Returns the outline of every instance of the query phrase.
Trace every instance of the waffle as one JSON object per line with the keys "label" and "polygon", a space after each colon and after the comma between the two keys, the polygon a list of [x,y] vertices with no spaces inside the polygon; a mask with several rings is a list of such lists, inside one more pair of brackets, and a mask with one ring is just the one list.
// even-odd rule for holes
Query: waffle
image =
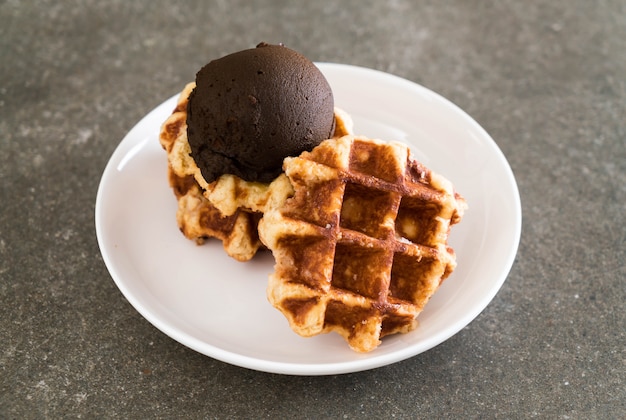
{"label": "waffle", "polygon": [[[176,217],[177,223],[184,236],[201,244],[210,238],[216,238],[222,241],[225,250],[228,255],[240,261],[250,260],[262,246],[257,233],[257,223],[266,208],[274,206],[276,201],[281,202],[294,193],[291,185],[285,176],[281,175],[269,184],[254,182],[248,182],[236,176],[226,174],[210,184],[206,182],[191,155],[191,151],[187,138],[187,104],[189,95],[196,85],[192,82],[186,85],[179,96],[176,106],[169,118],[162,125],[159,137],[160,143],[167,153],[168,161],[168,180],[178,201]],[[339,137],[352,132],[352,121],[349,115],[339,109],[335,109],[336,126],[334,136]]]}
{"label": "waffle", "polygon": [[466,206],[464,199],[454,192],[451,183],[411,158],[408,146],[349,135],[338,139],[324,141],[311,152],[305,152],[298,157],[285,159],[284,170],[294,189],[294,195],[272,209],[266,211],[258,226],[259,238],[273,253],[276,262],[275,271],[270,277],[267,292],[269,301],[284,314],[294,332],[306,337],[333,331],[344,337],[352,349],[359,352],[369,352],[381,343],[380,338],[390,334],[407,332],[416,328],[418,315],[445,278],[454,270],[456,263],[454,251],[446,244],[450,226],[460,221]]}

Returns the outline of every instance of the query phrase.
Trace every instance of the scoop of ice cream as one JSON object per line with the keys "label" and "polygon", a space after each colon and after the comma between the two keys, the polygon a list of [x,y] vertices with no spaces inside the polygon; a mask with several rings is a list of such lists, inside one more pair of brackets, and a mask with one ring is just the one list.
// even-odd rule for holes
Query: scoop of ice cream
{"label": "scoop of ice cream", "polygon": [[271,182],[282,170],[282,163],[285,157],[298,155],[305,150],[310,151],[323,140],[332,136],[334,129],[334,101],[332,91],[326,79],[315,65],[304,56],[282,45],[271,45],[263,43],[254,48],[234,53],[208,63],[196,74],[196,86],[189,98],[187,111],[188,139],[194,159],[206,181],[210,183],[224,174],[234,174],[247,181]]}

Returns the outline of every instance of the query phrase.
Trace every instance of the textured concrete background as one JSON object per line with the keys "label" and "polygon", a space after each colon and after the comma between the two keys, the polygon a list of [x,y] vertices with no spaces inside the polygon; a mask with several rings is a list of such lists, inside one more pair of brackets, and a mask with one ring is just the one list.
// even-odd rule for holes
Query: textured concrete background
{"label": "textured concrete background", "polygon": [[[190,2],[149,1],[23,1],[0,0],[0,418],[119,417],[142,418],[326,417],[333,418],[415,417],[441,418],[621,418],[626,416],[626,222],[626,4],[622,0],[444,1],[345,1],[341,2],[233,1]],[[367,372],[327,377],[291,377],[261,373],[224,364],[188,349],[155,329],[128,304],[109,276],[98,249],[94,227],[94,204],[101,173],[119,141],[144,114],[178,91],[209,60],[263,41],[284,43],[314,60],[346,63],[384,70],[425,85],[457,103],[486,128],[507,156],[519,183],[523,208],[523,232],[518,256],[506,283],[487,309],[462,332],[430,351],[400,363]]]}

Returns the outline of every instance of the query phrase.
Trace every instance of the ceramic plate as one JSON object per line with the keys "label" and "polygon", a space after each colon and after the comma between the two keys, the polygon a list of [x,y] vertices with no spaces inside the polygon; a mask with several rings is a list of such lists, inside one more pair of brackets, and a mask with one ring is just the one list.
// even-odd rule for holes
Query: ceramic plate
{"label": "ceramic plate", "polygon": [[333,90],[336,104],[353,116],[356,134],[408,143],[417,159],[452,181],[470,205],[462,223],[452,229],[450,244],[456,250],[458,267],[434,296],[419,317],[420,326],[411,333],[386,337],[377,349],[367,354],[354,353],[339,336],[333,333],[304,339],[291,331],[285,318],[267,302],[265,290],[268,276],[273,270],[273,257],[268,253],[257,255],[251,262],[239,263],[225,254],[219,241],[209,241],[201,247],[181,236],[175,221],[176,201],[166,179],[166,155],[157,140],[160,126],[173,110],[178,95],[166,101],[143,118],[118,145],[103,174],[97,197],[95,218],[97,235],[103,258],[113,279],[125,297],[149,322],[175,340],[203,354],[228,363],[261,371],[298,375],[338,374],[376,368],[414,356],[441,343],[465,327],[488,305],[507,277],[516,253],[521,231],[521,210],[518,189],[511,169],[495,142],[472,118],[443,97],[417,84],[382,72],[346,65],[319,63]]}

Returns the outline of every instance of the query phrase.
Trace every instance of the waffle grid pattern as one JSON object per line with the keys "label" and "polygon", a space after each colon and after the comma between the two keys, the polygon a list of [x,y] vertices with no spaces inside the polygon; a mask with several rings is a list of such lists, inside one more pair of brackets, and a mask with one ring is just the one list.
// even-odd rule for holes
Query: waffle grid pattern
{"label": "waffle grid pattern", "polygon": [[417,326],[416,318],[440,284],[455,268],[455,255],[446,244],[450,225],[459,221],[464,209],[464,200],[454,193],[449,183],[412,159],[407,146],[348,135],[336,140],[328,140],[309,153],[286,160],[284,168],[295,190],[295,195],[286,201],[282,208],[266,212],[259,226],[260,239],[272,250],[277,263],[268,288],[268,297],[271,303],[285,314],[292,328],[301,335],[308,336],[334,331],[342,335],[354,350],[362,352],[370,351],[380,344],[380,338],[390,334],[410,331]]}

